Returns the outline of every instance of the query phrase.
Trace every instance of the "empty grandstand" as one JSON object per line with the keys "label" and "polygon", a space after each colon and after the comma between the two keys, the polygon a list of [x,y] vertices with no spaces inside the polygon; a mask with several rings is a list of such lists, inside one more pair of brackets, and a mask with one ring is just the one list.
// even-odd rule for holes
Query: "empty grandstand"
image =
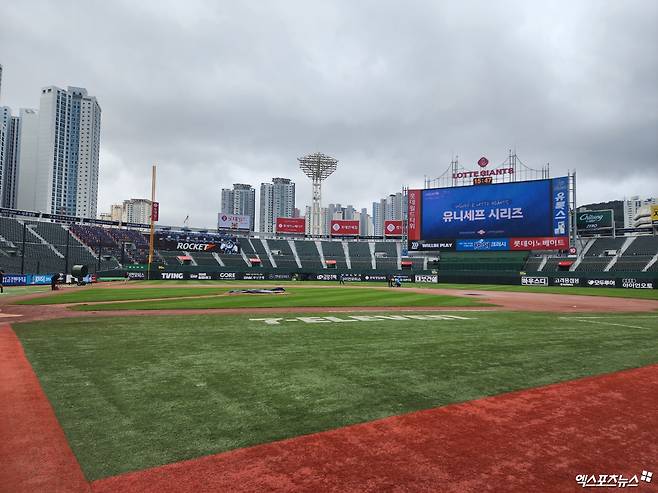
{"label": "empty grandstand", "polygon": [[[569,256],[545,252],[506,251],[444,252],[431,254],[430,260],[423,255],[402,256],[403,245],[400,241],[364,239],[308,239],[261,236],[252,232],[252,236],[234,237],[214,232],[157,230],[153,271],[285,273],[304,276],[328,270],[339,272],[349,271],[361,274],[386,274],[404,271],[423,272],[433,270],[444,282],[516,282],[524,272],[558,276],[571,271],[584,276],[606,274],[624,276],[658,272],[658,238],[654,236],[640,236],[593,238],[584,240],[580,256]],[[37,218],[0,217],[0,267],[8,273],[37,273],[69,272],[74,264],[85,264],[90,271],[121,275],[124,270],[144,269],[148,256],[148,235],[141,230],[91,224],[62,224]]]}

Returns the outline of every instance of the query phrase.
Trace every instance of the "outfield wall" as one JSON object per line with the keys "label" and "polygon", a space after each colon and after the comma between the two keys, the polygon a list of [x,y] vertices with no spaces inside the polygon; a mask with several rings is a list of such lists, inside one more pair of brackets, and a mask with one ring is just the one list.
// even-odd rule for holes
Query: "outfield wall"
{"label": "outfield wall", "polygon": [[[215,272],[197,272],[164,270],[151,272],[150,280],[187,280],[194,281],[217,280],[228,280],[271,281],[286,280],[339,282],[341,275],[344,282],[386,282],[389,275],[385,273],[324,272],[320,273],[284,273],[279,271],[261,272],[231,272],[227,271]],[[402,282],[425,283],[438,283],[438,277],[437,273],[393,273],[393,277],[399,278]],[[147,280],[147,272],[128,272],[129,278],[133,280]],[[113,273],[107,273],[103,277],[123,277]]]}
{"label": "outfield wall", "polygon": [[[313,281],[330,281],[337,282],[342,274],[344,282],[386,282],[388,276],[398,277],[403,282],[511,285],[576,287],[613,287],[635,289],[658,289],[658,277],[655,272],[585,272],[580,275],[574,272],[544,274],[540,272],[503,272],[499,271],[489,272],[476,271],[470,272],[429,271],[415,272],[357,272],[346,270],[308,272],[304,273],[294,272],[284,272],[274,269],[263,269],[259,271],[205,271],[199,266],[181,266],[182,268],[151,271],[151,280],[245,280],[268,281],[286,280]],[[143,280],[147,278],[147,273],[143,271],[127,271],[130,278],[134,280]],[[124,277],[124,271],[111,271],[103,273],[99,277]]]}
{"label": "outfield wall", "polygon": [[580,287],[611,287],[641,289],[658,289],[658,278],[655,272],[632,272],[628,273],[618,272],[583,272],[581,276],[576,272],[554,273],[546,274],[539,272],[517,273],[492,272],[488,273],[479,271],[471,273],[461,272],[439,272],[439,283],[483,284],[541,286]]}

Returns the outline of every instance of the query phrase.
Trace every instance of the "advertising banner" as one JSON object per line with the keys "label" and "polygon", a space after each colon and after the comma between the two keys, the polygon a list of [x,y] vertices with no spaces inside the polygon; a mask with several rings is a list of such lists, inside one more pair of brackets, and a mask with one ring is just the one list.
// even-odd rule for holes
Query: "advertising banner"
{"label": "advertising banner", "polygon": [[652,223],[658,223],[658,205],[652,205],[651,208],[651,217]]}
{"label": "advertising banner", "polygon": [[251,225],[251,220],[250,216],[246,215],[241,215],[218,213],[218,229],[246,230],[249,230]]}
{"label": "advertising banner", "polygon": [[580,212],[576,214],[576,223],[578,231],[594,231],[604,229],[612,229],[614,222],[614,210],[598,210],[594,211]]}
{"label": "advertising banner", "polygon": [[525,182],[422,190],[421,226],[423,239],[445,238],[466,239],[495,238],[504,238],[524,236],[550,236],[552,232],[551,209],[551,179]]}
{"label": "advertising banner", "polygon": [[35,285],[46,285],[51,283],[51,279],[54,274],[27,274],[23,275],[17,274],[4,274],[3,278],[3,282],[4,286],[12,286]]}
{"label": "advertising banner", "polygon": [[197,273],[191,272],[156,272],[151,275],[155,277],[159,276],[163,280],[288,280],[292,279],[292,275],[288,274],[251,272],[203,272]]}
{"label": "advertising banner", "polygon": [[510,250],[565,250],[569,249],[569,238],[565,236],[563,237],[536,237],[514,238],[510,238]]}
{"label": "advertising banner", "polygon": [[123,226],[131,228],[135,228],[146,229],[150,228],[150,225],[146,224],[139,223],[135,223],[125,222],[127,223],[122,223]]}
{"label": "advertising banner", "polygon": [[416,274],[415,277],[414,282],[419,283],[438,283],[438,275],[434,274]]}
{"label": "advertising banner", "polygon": [[548,286],[548,277],[536,276],[521,276],[521,286]]}
{"label": "advertising banner", "polygon": [[87,224],[102,225],[114,226],[118,226],[120,225],[119,221],[104,220],[98,219],[85,218],[82,222]]}
{"label": "advertising banner", "polygon": [[242,279],[245,280],[266,280],[266,275],[263,273],[256,273],[246,272],[248,273],[244,273]]}
{"label": "advertising banner", "polygon": [[454,251],[456,248],[456,242],[453,240],[414,240],[409,242],[409,247],[408,247],[410,251]]}
{"label": "advertising banner", "polygon": [[610,278],[604,279],[599,278],[595,279],[587,279],[584,283],[585,286],[590,287],[616,287],[616,283],[615,279]]}
{"label": "advertising banner", "polygon": [[[552,236],[569,235],[569,210],[568,197],[569,181],[568,177],[560,177],[551,180],[552,187],[552,211],[553,225]],[[536,235],[539,236],[550,236],[552,235]],[[527,234],[524,236],[535,236]]]}
{"label": "advertising banner", "polygon": [[[464,239],[567,236],[569,232],[569,177],[560,178],[519,182],[429,189],[418,191],[418,198],[409,191],[409,204],[410,210],[408,230],[410,240],[433,240],[440,238]],[[411,213],[412,200],[414,204],[414,220]],[[414,236],[414,231],[420,232]]]}
{"label": "advertising banner", "polygon": [[315,278],[315,280],[324,281],[337,281],[338,279],[338,274],[319,274],[315,275],[311,275],[310,277],[311,279]]}
{"label": "advertising banner", "polygon": [[618,281],[618,287],[629,289],[655,289],[657,287],[654,280],[642,279],[628,278],[624,278]]}
{"label": "advertising banner", "polygon": [[153,202],[152,205],[152,218],[154,222],[157,222],[159,219],[159,202]]}
{"label": "advertising banner", "polygon": [[305,234],[306,228],[306,223],[305,218],[276,218],[275,227],[276,233],[303,234]]}
{"label": "advertising banner", "polygon": [[384,236],[391,237],[399,237],[403,235],[403,220],[386,220],[384,224]]}
{"label": "advertising banner", "polygon": [[270,273],[268,274],[267,275],[267,279],[270,280],[291,280],[293,275],[289,274]]}
{"label": "advertising banner", "polygon": [[409,240],[419,240],[421,237],[421,190],[411,189],[413,190],[408,190],[408,220],[407,231]]}
{"label": "advertising banner", "polygon": [[386,275],[376,274],[364,274],[363,277],[364,281],[376,281],[378,282],[383,281],[387,281],[387,277]]}
{"label": "advertising banner", "polygon": [[570,287],[575,287],[580,286],[580,278],[576,277],[555,277],[550,280],[550,284],[553,286]]}
{"label": "advertising banner", "polygon": [[332,220],[330,226],[331,232],[331,236],[359,236],[359,220]]}
{"label": "advertising banner", "polygon": [[456,251],[496,251],[509,250],[509,239],[500,238],[498,239],[460,240],[456,240]]}
{"label": "advertising banner", "polygon": [[240,254],[240,249],[239,242],[235,239],[224,239],[219,242],[200,242],[184,240],[172,240],[156,236],[156,249],[160,250],[175,251],[200,252],[216,252],[220,254]]}

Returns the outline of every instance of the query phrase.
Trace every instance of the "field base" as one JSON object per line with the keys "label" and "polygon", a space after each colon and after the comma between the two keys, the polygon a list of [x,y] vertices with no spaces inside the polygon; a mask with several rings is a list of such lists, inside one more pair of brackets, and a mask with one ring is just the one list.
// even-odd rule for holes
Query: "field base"
{"label": "field base", "polygon": [[579,474],[622,474],[627,478],[658,467],[658,365],[567,382],[389,418],[130,473],[87,483],[15,334],[7,325],[0,327],[0,390],[10,404],[0,408],[0,454],[3,458],[0,483],[11,492],[53,491],[106,493],[110,492],[299,491],[443,491],[451,492],[512,491],[566,492],[583,490],[574,479]]}
{"label": "field base", "polygon": [[644,470],[657,470],[658,463],[658,364],[647,367],[573,381],[385,419],[363,424],[164,466],[96,481],[91,485],[94,493],[125,492],[297,491],[410,491],[472,492],[492,491],[521,492],[531,491],[552,492],[582,491],[574,478],[580,474],[622,474],[628,479]]}

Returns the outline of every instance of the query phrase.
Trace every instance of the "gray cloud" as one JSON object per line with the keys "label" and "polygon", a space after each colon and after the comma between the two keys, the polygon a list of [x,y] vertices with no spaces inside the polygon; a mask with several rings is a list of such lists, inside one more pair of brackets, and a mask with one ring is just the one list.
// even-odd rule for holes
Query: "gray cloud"
{"label": "gray cloud", "polygon": [[324,186],[325,202],[350,203],[360,208],[404,185],[421,186],[424,175],[437,176],[446,169],[453,154],[468,168],[482,155],[501,163],[513,146],[525,163],[536,168],[549,161],[554,175],[577,169],[580,202],[658,194],[658,76],[657,35],[658,3],[651,1],[612,2],[594,0],[578,2],[347,2],[203,2],[10,2],[1,6],[0,59],[4,66],[3,103],[17,108],[38,106],[39,87],[51,84],[84,86],[98,98],[103,110],[100,197],[101,209],[127,197],[148,195],[150,164],[158,163],[163,222],[178,223],[189,213],[194,225],[212,225],[219,205],[219,189],[234,182],[260,183],[274,176],[291,176],[298,184],[298,205],[307,204],[311,188],[297,167],[296,157],[318,150],[339,158],[339,169]]}

